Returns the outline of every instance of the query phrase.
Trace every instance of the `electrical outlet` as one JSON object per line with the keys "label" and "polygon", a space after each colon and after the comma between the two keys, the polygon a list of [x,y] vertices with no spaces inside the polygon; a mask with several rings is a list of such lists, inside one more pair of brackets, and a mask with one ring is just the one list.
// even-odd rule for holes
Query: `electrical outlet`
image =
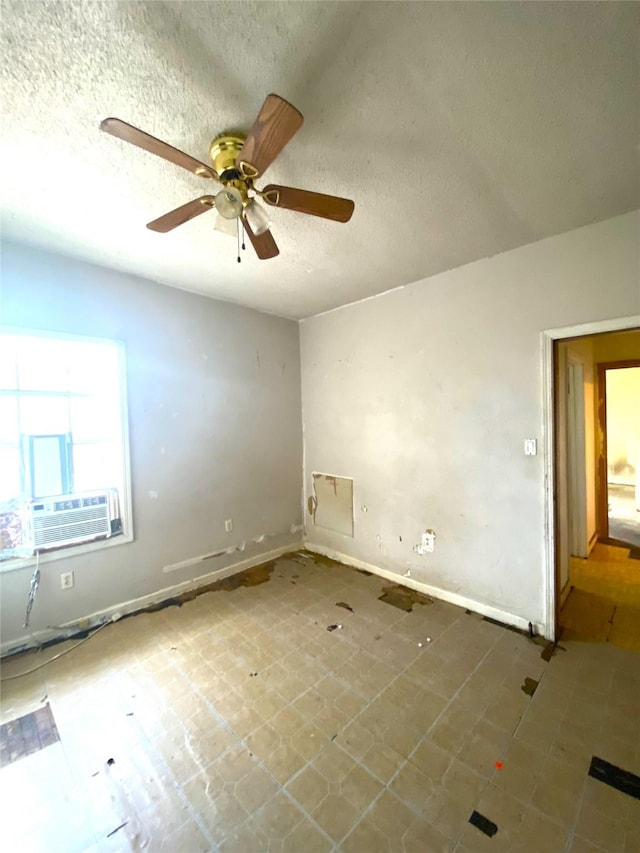
{"label": "electrical outlet", "polygon": [[225,522],[225,532],[231,532],[233,528],[233,524],[232,519],[226,519]]}
{"label": "electrical outlet", "polygon": [[413,550],[419,555],[422,556],[427,553],[430,553],[434,551],[435,545],[436,535],[434,530],[430,529],[422,534],[420,544],[415,546]]}
{"label": "electrical outlet", "polygon": [[435,547],[435,543],[436,535],[434,530],[428,530],[422,534],[421,540],[421,544],[426,552],[433,552]]}
{"label": "electrical outlet", "polygon": [[72,570],[71,572],[61,573],[60,577],[61,589],[67,589],[74,587],[74,574]]}

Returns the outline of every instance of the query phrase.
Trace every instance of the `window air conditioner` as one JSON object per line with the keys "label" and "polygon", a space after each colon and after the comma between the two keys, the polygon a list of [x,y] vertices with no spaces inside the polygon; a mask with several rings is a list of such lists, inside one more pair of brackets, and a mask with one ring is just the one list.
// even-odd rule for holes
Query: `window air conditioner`
{"label": "window air conditioner", "polygon": [[109,489],[102,491],[61,495],[33,501],[30,503],[33,546],[35,550],[60,547],[111,535],[121,532],[121,523],[117,489]]}

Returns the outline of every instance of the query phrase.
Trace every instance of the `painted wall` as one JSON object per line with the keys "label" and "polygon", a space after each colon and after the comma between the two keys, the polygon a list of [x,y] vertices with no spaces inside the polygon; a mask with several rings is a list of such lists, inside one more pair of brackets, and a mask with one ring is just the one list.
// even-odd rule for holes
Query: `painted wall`
{"label": "painted wall", "polygon": [[[8,244],[2,247],[2,323],[124,340],[126,346],[134,536],[132,543],[44,564],[31,622],[35,633],[49,625],[58,625],[189,580],[237,562],[300,541],[302,474],[299,331],[297,323],[60,257]],[[3,649],[21,641],[31,569],[4,571],[0,576]],[[235,545],[240,551],[165,574],[162,567]],[[59,580],[61,571],[75,572],[75,588],[61,591]],[[224,519],[233,518],[233,533],[225,533]]]}
{"label": "painted wall", "polygon": [[596,363],[609,362],[636,359],[640,358],[640,331],[633,330],[629,330],[621,333],[598,335],[594,337],[594,359]]}
{"label": "painted wall", "polygon": [[[306,515],[307,542],[401,575],[409,571],[412,579],[540,625],[545,620],[544,527],[544,471],[542,455],[524,456],[523,440],[536,437],[541,452],[543,413],[541,334],[543,330],[640,313],[640,216],[635,212],[517,249],[301,322],[302,387],[306,496],[310,496],[312,471],[354,478],[354,538],[316,527]],[[435,552],[419,556],[414,550],[427,527],[436,530]]]}

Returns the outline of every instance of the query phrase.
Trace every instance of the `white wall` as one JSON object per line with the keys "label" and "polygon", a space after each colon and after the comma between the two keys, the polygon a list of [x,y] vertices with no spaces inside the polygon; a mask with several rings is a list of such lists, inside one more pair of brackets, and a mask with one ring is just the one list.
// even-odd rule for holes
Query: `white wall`
{"label": "white wall", "polygon": [[[2,248],[2,323],[13,325],[121,339],[126,345],[132,479],[134,542],[45,564],[30,624],[36,635],[48,625],[58,625],[193,579],[232,564],[299,541],[302,533],[290,530],[301,524],[302,460],[299,339],[298,323],[12,244]],[[32,569],[25,569],[1,572],[2,649],[6,650],[28,638],[22,627]],[[244,550],[166,573],[164,566],[245,543]],[[76,584],[72,590],[60,590],[59,573],[73,570]],[[233,533],[224,533],[224,519],[233,518]]]}
{"label": "white wall", "polygon": [[[306,515],[307,542],[401,575],[409,570],[413,579],[541,626],[545,621],[546,584],[543,561],[544,531],[544,481],[542,456],[525,457],[522,440],[534,436],[542,450],[543,401],[541,347],[541,330],[636,314],[640,311],[640,220],[635,212],[490,258],[301,322],[302,389],[306,496],[311,494],[311,474],[316,471],[354,478],[355,537],[351,538],[316,527]],[[412,550],[427,527],[438,534],[434,553],[419,556]],[[396,251],[403,251],[400,231]]]}
{"label": "white wall", "polygon": [[594,336],[594,360],[596,364],[636,359],[640,358],[640,331],[634,330]]}

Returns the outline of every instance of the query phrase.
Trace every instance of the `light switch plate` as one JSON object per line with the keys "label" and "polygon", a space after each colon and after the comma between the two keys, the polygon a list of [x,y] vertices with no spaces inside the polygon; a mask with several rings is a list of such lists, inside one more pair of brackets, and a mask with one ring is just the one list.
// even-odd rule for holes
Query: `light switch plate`
{"label": "light switch plate", "polygon": [[525,455],[531,456],[535,456],[537,453],[537,442],[535,438],[524,439],[524,451]]}

